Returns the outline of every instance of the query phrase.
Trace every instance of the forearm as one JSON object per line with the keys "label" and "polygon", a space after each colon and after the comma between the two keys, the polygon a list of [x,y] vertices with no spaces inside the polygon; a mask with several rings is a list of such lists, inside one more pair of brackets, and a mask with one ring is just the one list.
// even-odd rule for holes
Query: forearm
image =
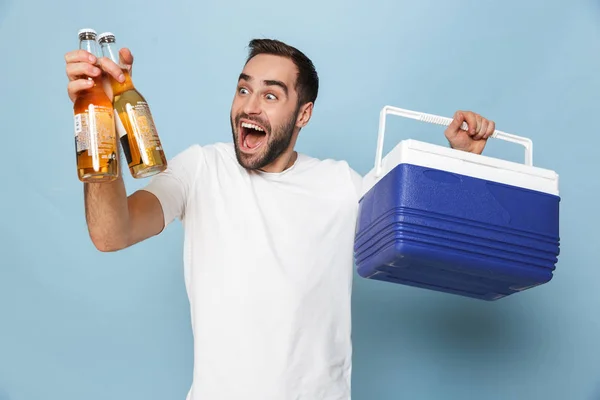
{"label": "forearm", "polygon": [[128,246],[130,241],[130,226],[128,205],[128,201],[124,182],[121,176],[116,180],[109,183],[84,183],[84,190],[85,212],[88,229],[92,241],[98,250],[103,251],[115,251]]}

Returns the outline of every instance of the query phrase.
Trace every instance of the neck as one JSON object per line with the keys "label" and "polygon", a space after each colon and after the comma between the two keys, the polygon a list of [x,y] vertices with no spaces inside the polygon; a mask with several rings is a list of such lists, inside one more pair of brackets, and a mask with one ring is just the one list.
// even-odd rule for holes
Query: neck
{"label": "neck", "polygon": [[287,149],[282,153],[279,156],[276,160],[259,170],[267,173],[280,173],[288,169],[293,166],[297,159],[298,155],[294,149],[297,137],[297,132],[293,137]]}
{"label": "neck", "polygon": [[268,173],[279,173],[284,171],[288,169],[293,166],[298,156],[297,152],[291,149],[280,155],[275,161],[259,170]]}

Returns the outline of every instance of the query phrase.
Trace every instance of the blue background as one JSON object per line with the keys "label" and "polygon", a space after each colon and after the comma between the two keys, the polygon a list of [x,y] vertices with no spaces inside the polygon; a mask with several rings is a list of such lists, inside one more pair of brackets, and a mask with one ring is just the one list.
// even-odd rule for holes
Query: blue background
{"label": "blue background", "polygon": [[[598,108],[600,103],[600,7],[597,1],[432,1],[376,0],[356,2],[333,0],[225,2],[159,1],[46,2],[0,0],[0,107],[2,164],[0,247],[0,400],[184,399],[191,381],[192,347],[188,305],[182,277],[182,232],[179,224],[172,225],[162,235],[116,254],[97,253],[88,237],[84,218],[82,188],[75,175],[72,106],[67,97],[63,54],[77,47],[77,29],[87,27],[116,33],[119,45],[131,47],[135,57],[134,81],[150,103],[169,158],[196,141],[202,144],[231,139],[228,115],[236,81],[246,55],[247,41],[254,37],[275,37],[303,49],[316,63],[323,84],[312,121],[301,135],[298,149],[315,156],[345,159],[363,175],[373,166],[379,110],[386,104],[447,116],[459,109],[472,109],[496,121],[498,129],[534,139],[534,164],[560,173],[562,253],[552,283],[491,303],[356,278],[353,301],[354,349],[353,400],[412,399],[600,399],[600,295],[599,168]],[[445,145],[442,128],[399,118],[391,119],[385,149],[408,137]],[[491,141],[486,154],[521,162],[522,152],[513,145]],[[125,177],[129,193],[146,184]]]}

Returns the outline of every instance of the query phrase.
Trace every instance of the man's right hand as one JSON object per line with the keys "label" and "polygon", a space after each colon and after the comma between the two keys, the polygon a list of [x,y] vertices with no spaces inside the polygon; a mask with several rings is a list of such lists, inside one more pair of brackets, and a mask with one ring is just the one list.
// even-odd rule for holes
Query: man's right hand
{"label": "man's right hand", "polygon": [[[112,101],[113,96],[110,84],[106,74],[108,74],[120,82],[124,81],[121,68],[111,60],[105,57],[98,58],[86,51],[81,49],[69,52],[65,55],[66,67],[66,73],[69,80],[67,88],[69,97],[73,103],[79,94],[79,93],[92,87],[93,82],[87,79],[87,77],[96,78],[103,74],[102,81],[103,87],[110,100]],[[119,51],[120,61],[131,73],[133,61],[133,57],[129,49],[124,48]]]}

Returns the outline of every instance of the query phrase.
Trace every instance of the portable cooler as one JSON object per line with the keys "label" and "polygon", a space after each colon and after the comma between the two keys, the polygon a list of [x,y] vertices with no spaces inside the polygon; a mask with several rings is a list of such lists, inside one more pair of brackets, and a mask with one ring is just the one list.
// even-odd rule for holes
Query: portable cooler
{"label": "portable cooler", "polygon": [[452,119],[386,106],[381,110],[375,167],[365,176],[354,245],[354,255],[358,273],[362,277],[486,300],[495,300],[551,281],[559,252],[559,208],[558,175],[553,171],[532,166],[532,142],[528,139],[498,131],[492,137],[522,144],[525,148],[525,165],[413,140],[403,140],[382,158],[386,116],[390,114],[447,126]]}

